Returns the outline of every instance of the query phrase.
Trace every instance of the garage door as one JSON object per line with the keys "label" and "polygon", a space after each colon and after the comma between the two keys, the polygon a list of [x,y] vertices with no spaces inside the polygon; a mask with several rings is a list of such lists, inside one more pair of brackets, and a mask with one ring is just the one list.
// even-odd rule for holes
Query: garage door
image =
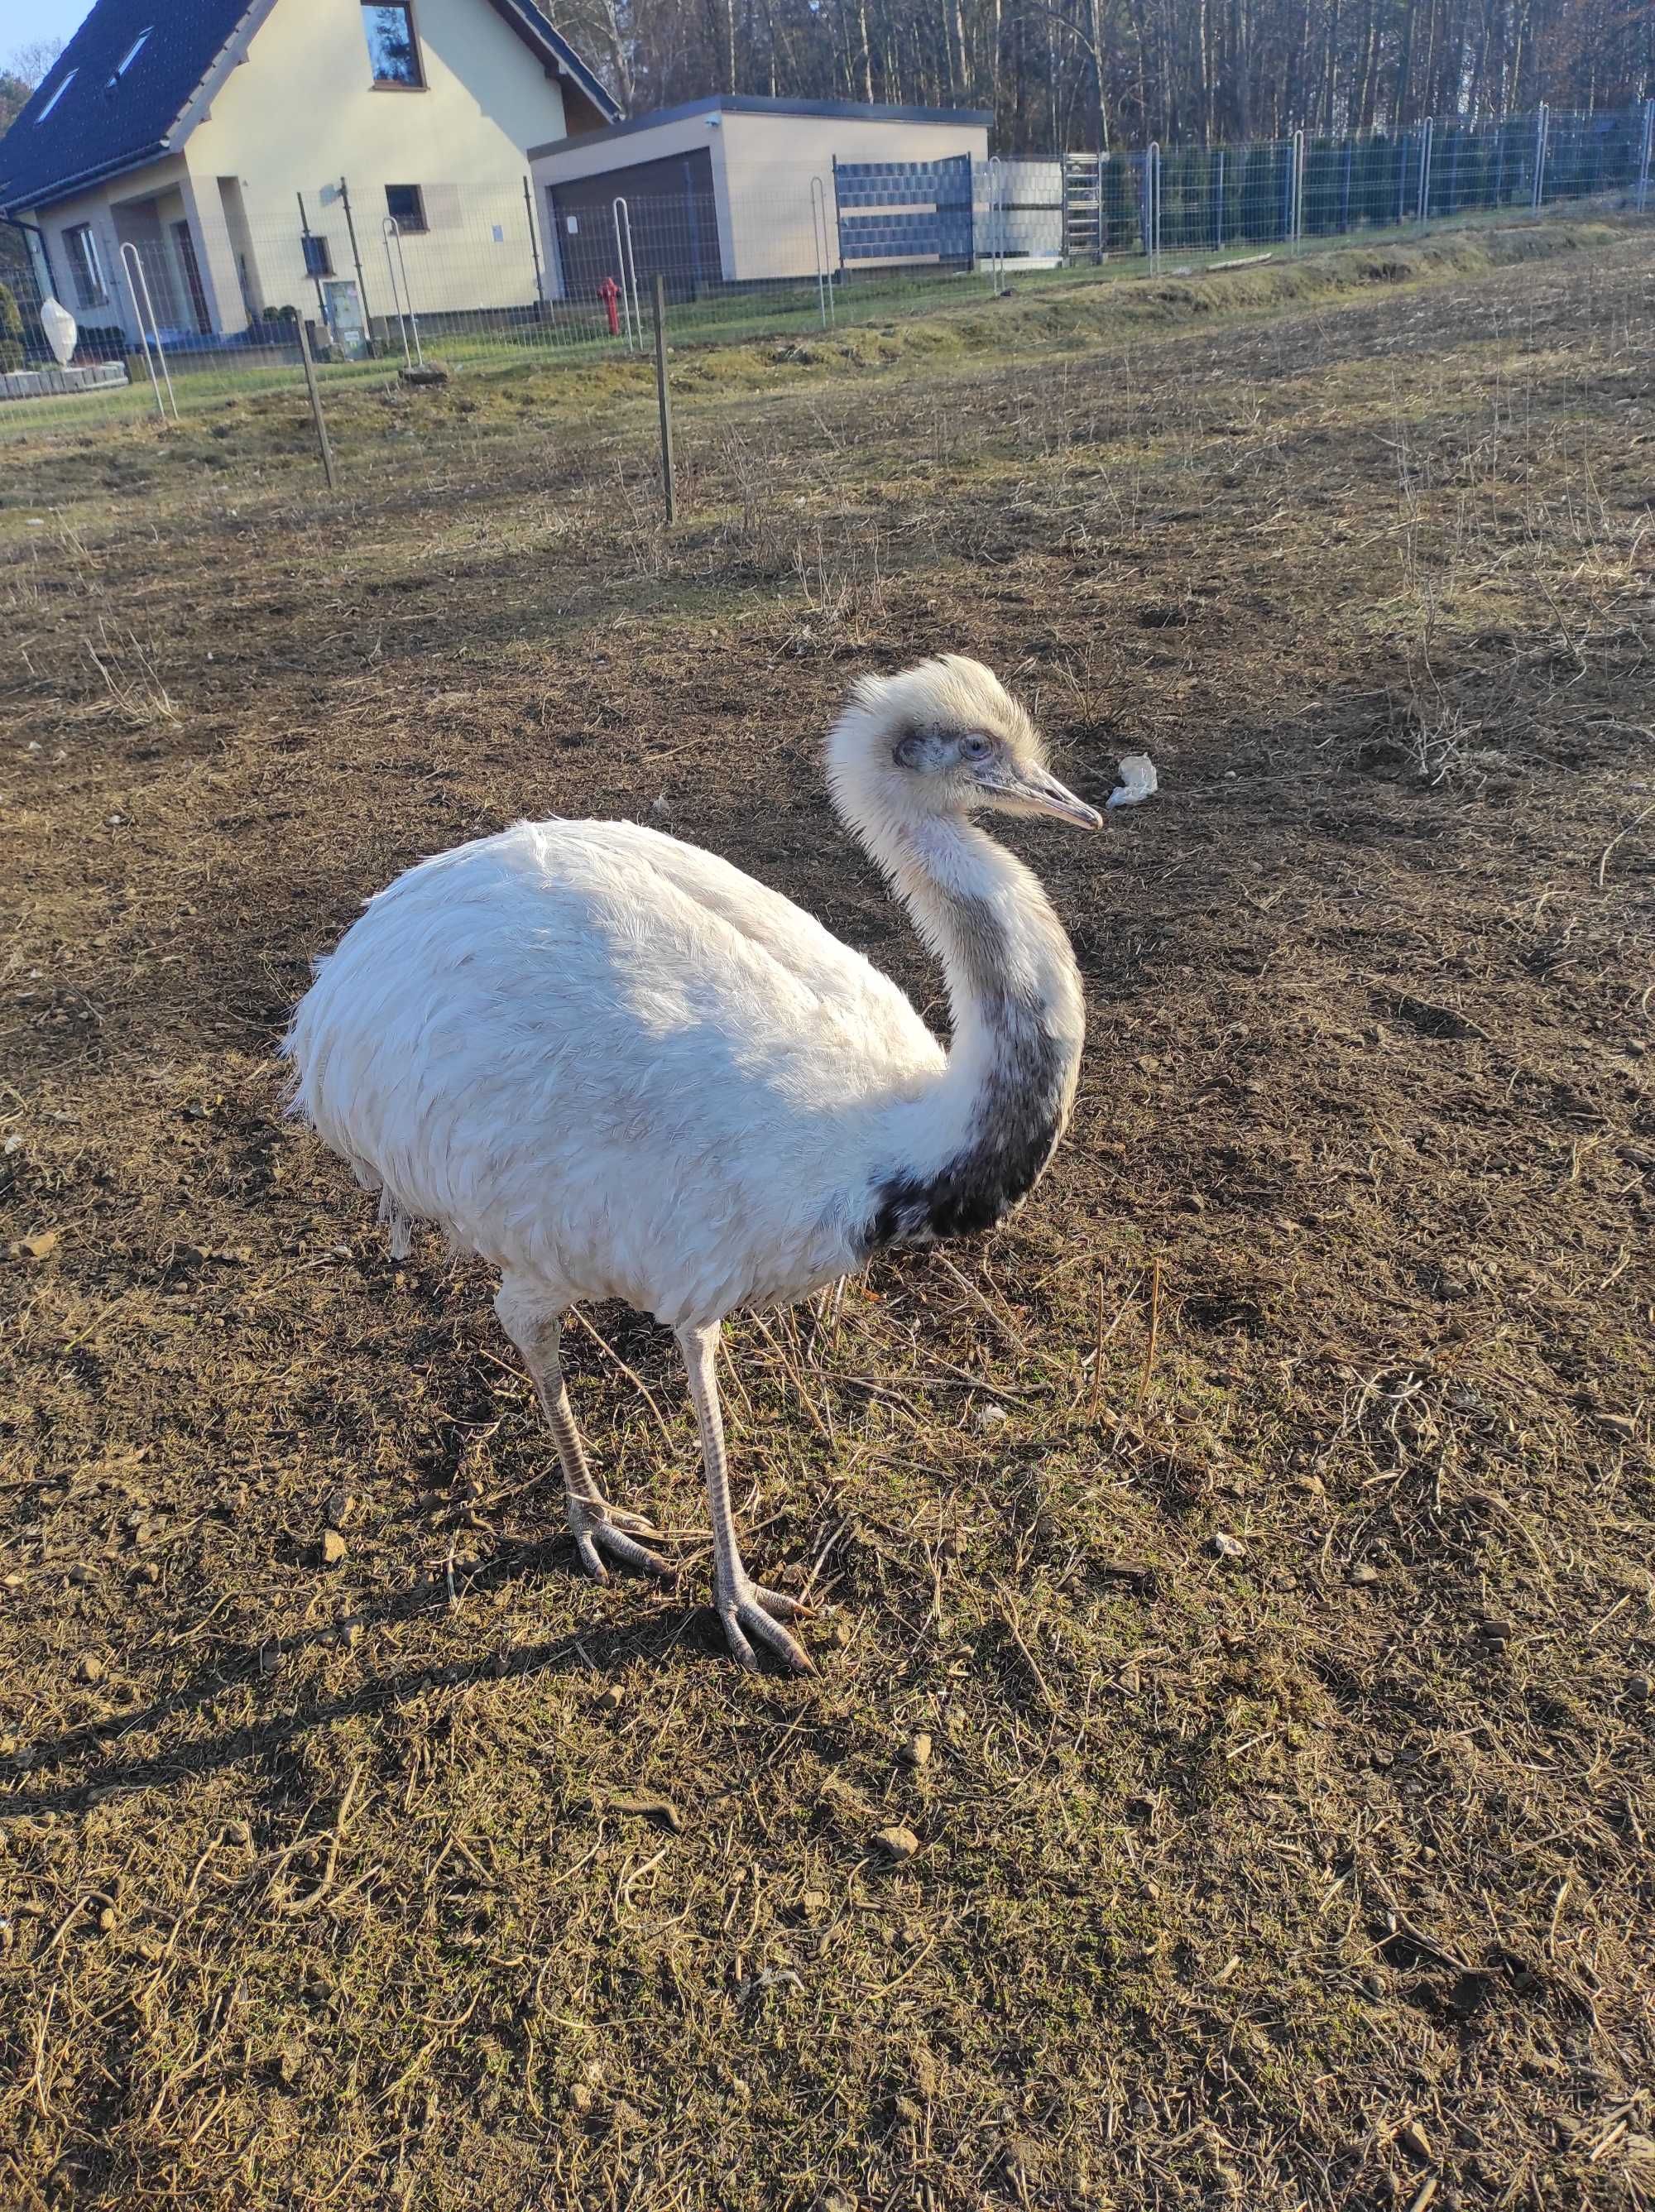
{"label": "garage door", "polygon": [[568,298],[579,302],[593,302],[605,277],[619,277],[613,206],[617,196],[626,198],[641,301],[648,293],[655,273],[665,276],[669,298],[694,299],[722,279],[710,152],[699,149],[694,153],[646,162],[547,187],[551,230]]}

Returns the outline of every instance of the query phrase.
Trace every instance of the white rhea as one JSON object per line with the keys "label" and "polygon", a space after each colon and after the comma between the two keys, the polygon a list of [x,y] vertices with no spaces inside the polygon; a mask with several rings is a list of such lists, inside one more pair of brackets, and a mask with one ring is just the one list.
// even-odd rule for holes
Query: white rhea
{"label": "white rhea", "polygon": [[736,1544],[715,1372],[721,1322],[732,1310],[794,1302],[861,1267],[878,1248],[984,1229],[1023,1198],[1048,1163],[1070,1111],[1084,1032],[1082,993],[1069,942],[1034,875],[971,820],[984,807],[1098,826],[1100,817],[1052,777],[1034,726],[986,667],[949,655],[891,679],[862,678],[826,742],[833,805],[888,878],[946,970],[952,1034],[946,1053],[893,983],[793,903],[710,854],[630,822],[529,822],[421,863],[372,900],[318,973],[288,1036],[297,1109],[374,1189],[399,1242],[418,1217],[502,1270],[496,1311],[533,1377],[560,1458],[574,1537],[585,1568],[603,1580],[603,1555],[670,1577],[648,1523],[609,1504],[589,1471],[559,1370],[561,1317],[576,1299],[622,1299],[675,1329],[697,1419],[710,1504],[716,1607],[734,1656],[751,1667],[755,1638],[796,1669],[810,1663],[783,1622],[804,1608],[748,1579]]}

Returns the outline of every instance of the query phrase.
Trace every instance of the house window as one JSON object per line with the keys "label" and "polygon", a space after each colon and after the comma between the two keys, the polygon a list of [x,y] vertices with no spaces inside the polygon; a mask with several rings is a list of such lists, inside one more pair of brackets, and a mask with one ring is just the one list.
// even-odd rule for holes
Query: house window
{"label": "house window", "polygon": [[126,52],[108,82],[111,86],[117,84],[136,60],[151,34],[153,26],[143,30]]}
{"label": "house window", "polygon": [[108,295],[95,237],[88,225],[69,228],[64,234],[64,241],[74,272],[80,305],[85,308],[107,305]]}
{"label": "house window", "polygon": [[312,277],[326,277],[333,276],[330,243],[326,237],[306,233],[301,239],[306,276]]}
{"label": "house window", "polygon": [[386,185],[386,191],[388,215],[395,220],[400,231],[405,234],[427,232],[428,225],[421,188],[415,185]]}
{"label": "house window", "polygon": [[421,89],[424,83],[412,20],[412,9],[406,0],[363,0],[362,19],[374,84]]}
{"label": "house window", "polygon": [[72,67],[52,94],[36,118],[37,124],[43,123],[53,111],[70,86],[78,71]]}

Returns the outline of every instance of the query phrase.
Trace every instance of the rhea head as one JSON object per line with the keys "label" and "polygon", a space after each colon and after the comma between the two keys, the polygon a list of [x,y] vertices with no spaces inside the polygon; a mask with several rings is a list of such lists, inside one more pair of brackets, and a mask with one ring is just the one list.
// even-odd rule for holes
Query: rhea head
{"label": "rhea head", "polygon": [[967,817],[987,809],[1018,815],[1048,815],[1086,828],[1100,828],[1103,817],[1050,773],[1044,742],[1027,713],[985,665],[966,656],[940,655],[892,678],[861,677],[826,744],[829,783],[841,815],[862,831],[922,827],[930,819]]}

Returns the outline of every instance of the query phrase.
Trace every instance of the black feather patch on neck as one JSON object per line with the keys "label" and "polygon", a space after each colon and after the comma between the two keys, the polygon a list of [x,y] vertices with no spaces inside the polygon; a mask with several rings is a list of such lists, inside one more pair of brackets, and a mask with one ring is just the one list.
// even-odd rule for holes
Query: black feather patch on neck
{"label": "black feather patch on neck", "polygon": [[969,1235],[990,1228],[1022,1200],[1045,1168],[1062,1134],[1069,1060],[1032,1006],[1011,1006],[1003,1002],[984,1009],[1001,1036],[995,1067],[978,1098],[965,1145],[936,1171],[924,1177],[896,1170],[875,1182],[873,1210],[864,1233],[866,1251]]}

